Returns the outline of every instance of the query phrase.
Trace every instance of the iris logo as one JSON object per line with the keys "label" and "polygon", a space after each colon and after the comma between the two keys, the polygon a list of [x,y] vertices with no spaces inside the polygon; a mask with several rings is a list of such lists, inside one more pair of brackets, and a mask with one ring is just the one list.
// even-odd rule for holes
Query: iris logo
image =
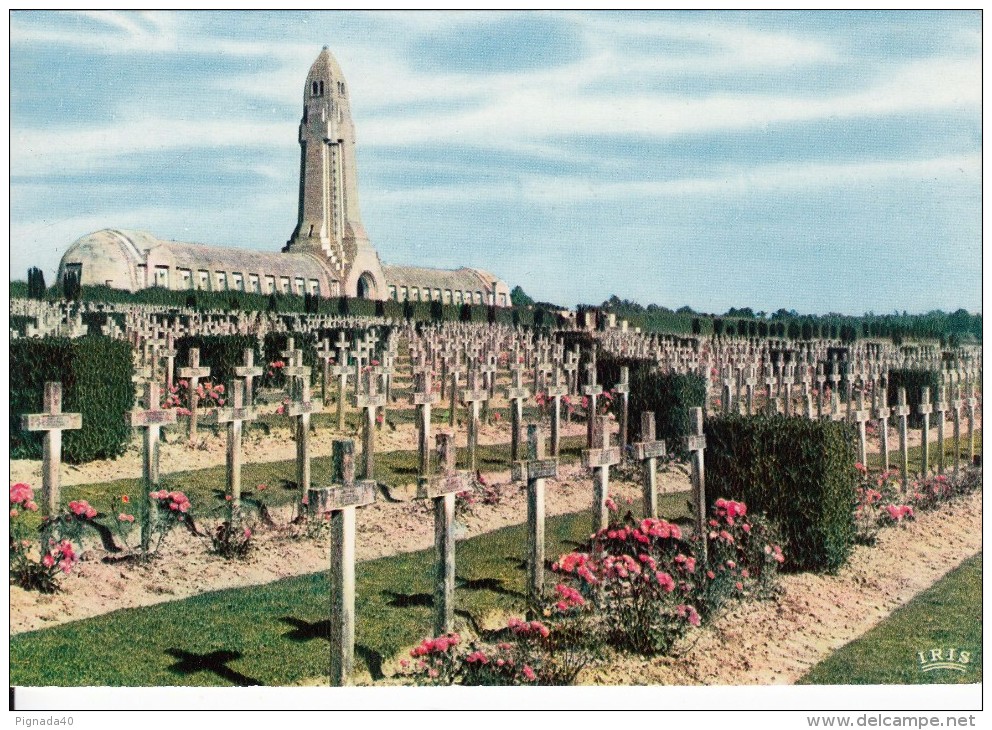
{"label": "iris logo", "polygon": [[938,670],[966,671],[971,661],[971,652],[963,651],[953,648],[940,648],[917,652],[918,663],[920,671],[927,672]]}

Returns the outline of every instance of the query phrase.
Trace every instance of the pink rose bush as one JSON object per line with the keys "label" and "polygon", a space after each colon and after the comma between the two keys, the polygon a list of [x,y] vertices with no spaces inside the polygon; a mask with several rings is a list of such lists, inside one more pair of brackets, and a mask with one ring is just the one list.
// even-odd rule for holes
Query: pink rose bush
{"label": "pink rose bush", "polygon": [[872,474],[861,463],[854,465],[858,473],[857,500],[854,507],[855,539],[858,543],[870,545],[874,543],[880,530],[885,527],[904,524],[915,519],[918,512],[935,509],[944,503],[972,492],[981,487],[981,470],[966,469],[957,481],[946,475],[931,475],[921,481],[913,478],[905,491],[902,486],[900,472],[892,469],[879,473]]}
{"label": "pink rose bush", "polygon": [[[10,486],[9,501],[10,509],[9,565],[11,582],[27,590],[37,590],[44,593],[53,593],[59,591],[59,576],[69,574],[78,561],[78,555],[69,539],[58,540],[50,539],[44,541],[44,554],[35,558],[40,549],[36,534],[25,522],[26,514],[38,511],[38,506],[34,499],[34,491],[28,484],[17,483]],[[92,508],[84,502],[77,504],[76,508],[85,516]]]}
{"label": "pink rose bush", "polygon": [[[402,676],[416,684],[439,685],[457,684],[478,686],[541,685],[569,685],[593,656],[582,644],[588,642],[588,636],[573,621],[553,616],[545,621],[510,618],[505,627],[486,640],[464,643],[458,633],[424,640],[410,652],[411,659],[400,662]],[[577,606],[581,606],[581,596],[577,596]]]}
{"label": "pink rose bush", "polygon": [[[611,525],[593,534],[585,548],[561,556],[551,569],[561,577],[552,606],[556,615],[591,613],[590,627],[606,644],[648,655],[666,653],[690,629],[698,626],[727,600],[752,595],[762,596],[773,587],[774,578],[785,557],[767,521],[748,514],[745,503],[719,498],[713,506],[706,536],[686,535],[678,524],[659,518],[634,519],[629,512],[621,520],[614,504],[611,509]],[[704,566],[698,557],[700,540],[706,539],[710,558]]]}

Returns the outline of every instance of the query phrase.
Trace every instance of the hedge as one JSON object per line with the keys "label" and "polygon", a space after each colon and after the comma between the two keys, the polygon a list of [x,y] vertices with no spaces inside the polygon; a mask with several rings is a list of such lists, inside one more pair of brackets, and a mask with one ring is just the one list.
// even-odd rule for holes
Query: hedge
{"label": "hedge", "polygon": [[50,338],[15,340],[10,343],[10,441],[11,458],[41,459],[43,433],[21,431],[21,414],[42,413],[45,381],[60,381],[63,386],[63,411],[82,413],[83,429],[62,431],[63,459],[69,463],[83,463],[97,459],[114,458],[124,453],[131,439],[131,430],[124,415],[134,407],[135,391],[131,378],[134,372],[131,346],[128,342],[102,337]]}
{"label": "hedge", "polygon": [[788,547],[789,567],[800,570],[835,571],[845,563],[853,544],[857,475],[855,467],[857,456],[855,428],[849,424],[777,415],[747,417],[729,414],[706,421],[707,447],[705,453],[706,494],[710,500],[721,497],[744,501],[750,510],[765,513],[780,526]]}
{"label": "hedge", "polygon": [[[934,370],[904,369],[895,369],[889,371],[887,391],[888,403],[891,407],[898,403],[898,391],[900,387],[906,388],[907,402],[910,407],[910,414],[908,424],[910,428],[922,429],[923,419],[917,410],[922,401],[922,391],[924,387],[930,387],[931,402],[936,401],[941,383],[941,374]],[[930,418],[931,425],[936,426],[938,418],[938,413],[931,413]],[[946,395],[948,401],[952,398],[949,391]]]}
{"label": "hedge", "polygon": [[601,355],[597,363],[597,379],[605,391],[620,383],[621,366],[629,367],[630,397],[629,401],[628,444],[640,439],[641,412],[652,411],[656,414],[656,438],[666,440],[669,454],[679,457],[686,456],[681,440],[691,432],[691,408],[703,407],[705,402],[705,380],[697,374],[664,374],[656,372],[653,362],[645,359],[621,358]]}

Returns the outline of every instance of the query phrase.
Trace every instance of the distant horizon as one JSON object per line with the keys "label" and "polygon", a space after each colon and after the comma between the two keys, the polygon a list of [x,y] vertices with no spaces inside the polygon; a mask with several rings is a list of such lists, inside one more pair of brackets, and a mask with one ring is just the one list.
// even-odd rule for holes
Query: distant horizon
{"label": "distant horizon", "polygon": [[24,280],[28,266],[40,266],[51,285],[61,253],[77,238],[102,228],[131,228],[190,242],[278,252],[296,224],[299,148],[296,135],[306,70],[324,44],[336,57],[352,90],[362,219],[381,258],[390,264],[487,269],[538,301],[597,306],[611,296],[675,310],[684,306],[716,316],[732,307],[860,317],[870,312],[981,312],[981,14],[972,11],[624,12],[15,12],[11,12],[11,281]]}

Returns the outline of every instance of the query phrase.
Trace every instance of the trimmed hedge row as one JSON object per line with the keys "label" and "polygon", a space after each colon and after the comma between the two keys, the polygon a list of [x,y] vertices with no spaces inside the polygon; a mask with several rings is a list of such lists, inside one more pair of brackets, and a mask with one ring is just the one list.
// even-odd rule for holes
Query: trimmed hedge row
{"label": "trimmed hedge row", "polygon": [[763,512],[779,525],[789,547],[790,567],[800,570],[833,571],[845,564],[855,537],[854,508],[856,503],[857,463],[856,434],[853,426],[841,422],[813,421],[798,417],[729,415],[707,420],[705,427],[707,442],[705,461],[706,494],[743,501],[754,511]]}
{"label": "trimmed hedge row", "polygon": [[[533,309],[469,304],[443,304],[439,302],[399,302],[390,300],[380,301],[346,297],[333,298],[316,298],[316,310],[310,313],[367,317],[387,317],[399,320],[446,322],[489,322],[508,325],[547,326],[555,324],[556,315],[539,307]],[[304,296],[278,293],[273,295],[236,291],[171,290],[154,287],[133,292],[102,286],[83,286],[80,291],[79,300],[95,302],[153,304],[165,307],[228,311],[272,311],[286,313],[307,313],[308,303]],[[27,298],[27,284],[22,282],[11,282],[11,296]],[[58,288],[49,289],[49,298],[59,298]]]}
{"label": "trimmed hedge row", "polygon": [[42,432],[29,432],[21,430],[21,414],[42,413],[45,381],[60,381],[63,386],[63,411],[82,413],[83,429],[62,432],[63,459],[70,463],[82,463],[103,458],[114,458],[124,453],[131,438],[131,430],[124,415],[134,407],[134,395],[132,350],[128,342],[102,337],[86,337],[77,339],[55,338],[15,340],[10,343],[10,423],[9,438],[11,458],[39,459],[42,455]]}
{"label": "trimmed hedge row", "polygon": [[657,439],[666,439],[669,454],[679,457],[686,455],[682,446],[682,439],[691,432],[691,408],[704,406],[705,400],[705,383],[703,378],[696,374],[663,374],[655,372],[654,365],[649,359],[617,358],[606,355],[597,360],[597,379],[606,391],[620,382],[621,366],[629,367],[630,388],[628,434],[628,444],[640,439],[640,413],[652,410],[655,414]]}
{"label": "trimmed hedge row", "polygon": [[[941,383],[941,376],[939,372],[931,370],[907,369],[890,370],[887,389],[888,404],[895,405],[898,401],[898,389],[903,386],[906,390],[907,402],[910,407],[910,413],[908,424],[910,428],[922,428],[923,419],[917,410],[922,401],[922,392],[925,387],[930,387],[931,403],[936,401]],[[939,414],[933,413],[929,416],[931,425],[936,426]],[[948,391],[946,399],[950,400],[951,395]]]}

